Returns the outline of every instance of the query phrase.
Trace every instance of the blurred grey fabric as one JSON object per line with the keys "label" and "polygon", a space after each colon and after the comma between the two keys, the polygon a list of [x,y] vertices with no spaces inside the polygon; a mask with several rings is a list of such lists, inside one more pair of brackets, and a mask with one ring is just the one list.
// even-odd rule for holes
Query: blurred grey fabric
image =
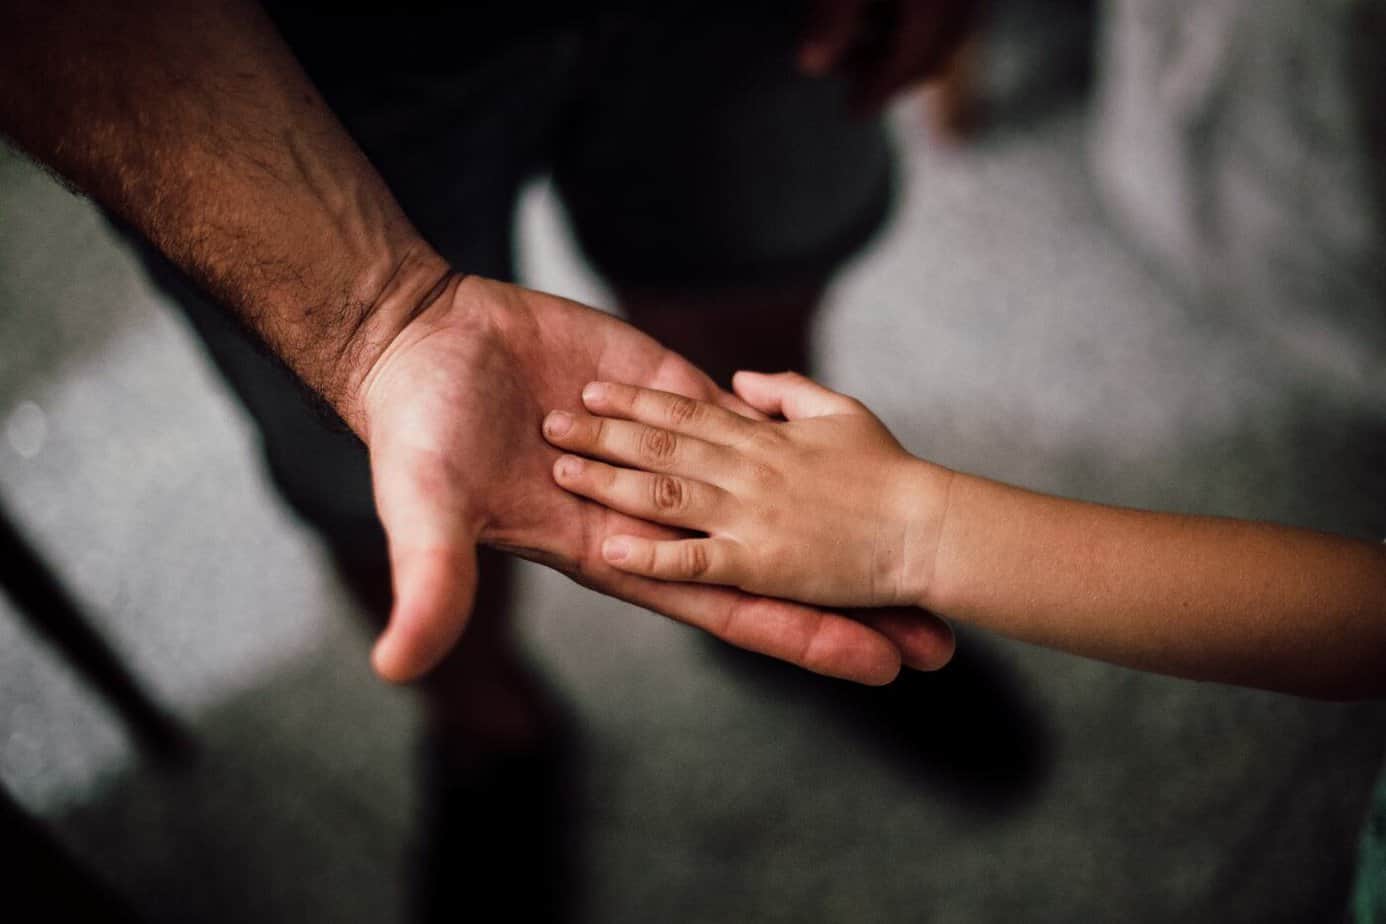
{"label": "blurred grey fabric", "polygon": [[1274,316],[1281,324],[1285,349],[1318,357],[1337,374],[1386,381],[1381,358],[1386,342],[1386,10],[1382,0],[1110,0],[1100,55],[1101,82],[1094,145],[1095,173],[1105,201],[1131,236],[1173,283],[1203,303]]}

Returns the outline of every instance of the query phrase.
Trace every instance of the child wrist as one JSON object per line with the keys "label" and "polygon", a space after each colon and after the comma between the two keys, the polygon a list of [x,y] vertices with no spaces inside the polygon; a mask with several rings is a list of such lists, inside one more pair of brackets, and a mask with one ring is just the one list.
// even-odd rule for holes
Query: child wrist
{"label": "child wrist", "polygon": [[937,564],[954,482],[958,476],[950,469],[913,456],[907,481],[910,487],[906,507],[908,518],[900,584],[905,604],[933,610],[938,604]]}

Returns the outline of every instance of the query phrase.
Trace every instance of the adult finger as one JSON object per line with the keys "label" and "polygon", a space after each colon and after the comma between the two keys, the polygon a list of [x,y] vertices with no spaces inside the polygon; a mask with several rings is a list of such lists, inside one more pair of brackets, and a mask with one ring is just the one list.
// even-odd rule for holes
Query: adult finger
{"label": "adult finger", "polygon": [[378,510],[388,538],[394,595],[389,621],[371,653],[375,672],[388,681],[402,683],[417,679],[437,664],[459,639],[469,619],[477,583],[476,541],[481,527],[456,492],[441,461],[387,447],[372,451],[372,469]]}
{"label": "adult finger", "polygon": [[953,630],[947,622],[927,610],[904,607],[855,610],[853,615],[891,640],[896,646],[905,665],[917,670],[932,671],[943,667],[952,659],[956,645]]}
{"label": "adult finger", "polygon": [[896,677],[900,668],[900,654],[893,642],[874,628],[841,614],[787,601],[751,595],[732,588],[706,584],[666,582],[616,570],[603,561],[592,570],[572,575],[580,582],[709,633],[736,646],[785,661],[817,673],[871,685],[884,685]]}

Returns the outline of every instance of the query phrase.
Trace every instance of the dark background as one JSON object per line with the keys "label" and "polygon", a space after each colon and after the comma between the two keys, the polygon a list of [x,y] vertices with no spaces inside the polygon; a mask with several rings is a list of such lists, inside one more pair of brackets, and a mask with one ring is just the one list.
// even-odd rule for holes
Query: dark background
{"label": "dark background", "polygon": [[[872,695],[757,665],[657,617],[581,590],[552,572],[526,568],[521,603],[528,646],[580,719],[582,763],[578,859],[589,921],[1334,921],[1342,906],[1367,793],[1382,759],[1386,712],[1152,677],[968,634],[955,668]],[[0,600],[0,781],[153,920],[378,922],[399,919],[414,866],[416,716],[411,698],[368,674],[365,630],[312,540],[272,498],[252,455],[248,428],[174,314],[162,305],[97,214],[12,152],[0,157],[0,493],[142,678],[190,724],[202,747],[194,766],[161,770],[134,756],[109,715]],[[913,450],[954,467],[1091,500],[1272,519],[1386,537],[1386,407],[1379,375],[1361,366],[1362,331],[1312,294],[1270,311],[1228,285],[1212,300],[1190,298],[1192,282],[1118,231],[1091,182],[1093,134],[1113,117],[1091,94],[1092,21],[1080,5],[1003,9],[987,47],[985,88],[992,128],[965,148],[930,140],[917,98],[896,108],[905,192],[894,225],[840,282],[819,328],[826,381],[869,402]],[[536,186],[522,210],[529,283],[601,305],[609,300],[575,260],[546,187]]]}

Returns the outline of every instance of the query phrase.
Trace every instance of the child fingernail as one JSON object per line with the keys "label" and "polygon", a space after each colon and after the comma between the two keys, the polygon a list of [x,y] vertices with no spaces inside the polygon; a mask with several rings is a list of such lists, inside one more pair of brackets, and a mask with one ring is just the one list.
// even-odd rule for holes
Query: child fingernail
{"label": "child fingernail", "polygon": [[545,422],[545,432],[552,437],[561,437],[567,434],[572,428],[574,420],[571,414],[560,411],[555,411],[549,414]]}
{"label": "child fingernail", "polygon": [[630,551],[629,544],[625,539],[617,538],[612,538],[606,540],[603,544],[602,550],[604,558],[611,562],[619,562],[625,560],[628,556]]}
{"label": "child fingernail", "polygon": [[584,401],[589,402],[600,400],[606,394],[606,389],[603,384],[594,382],[589,384],[584,387],[582,394]]}
{"label": "child fingernail", "polygon": [[575,478],[582,470],[582,461],[575,457],[563,457],[558,464],[558,473],[560,477],[567,479]]}

